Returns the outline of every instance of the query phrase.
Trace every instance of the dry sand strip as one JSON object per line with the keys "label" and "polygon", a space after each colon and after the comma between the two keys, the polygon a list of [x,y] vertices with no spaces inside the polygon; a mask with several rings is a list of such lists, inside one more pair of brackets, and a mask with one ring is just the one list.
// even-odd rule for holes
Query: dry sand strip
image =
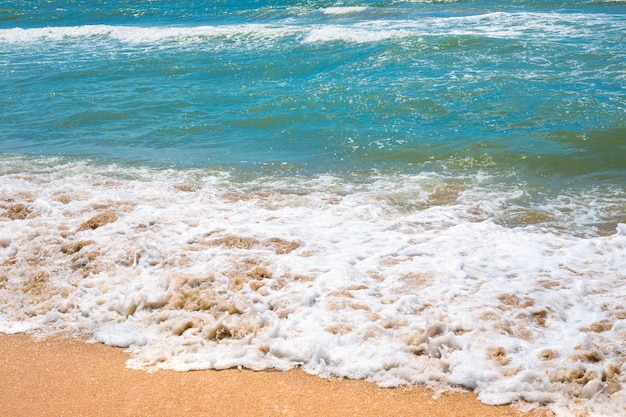
{"label": "dry sand strip", "polygon": [[[384,389],[368,382],[338,379],[326,380],[305,374],[301,369],[285,372],[257,372],[242,370],[178,372],[162,371],[151,373],[126,368],[124,364],[129,355],[121,349],[69,339],[54,339],[37,340],[25,335],[0,335],[0,416],[12,417],[95,416],[148,416],[152,417],[169,416],[407,416],[519,416],[524,415],[512,406],[488,406],[480,403],[473,393],[446,393],[433,400],[433,393],[424,387]],[[527,415],[538,416],[551,416],[546,410],[537,410]]]}

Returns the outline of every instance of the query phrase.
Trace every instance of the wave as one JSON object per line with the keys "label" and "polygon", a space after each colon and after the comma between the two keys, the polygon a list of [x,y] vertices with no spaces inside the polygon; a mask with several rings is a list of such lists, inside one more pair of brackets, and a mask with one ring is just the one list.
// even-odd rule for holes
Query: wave
{"label": "wave", "polygon": [[104,38],[132,44],[148,44],[172,41],[184,42],[204,40],[213,38],[218,39],[225,39],[244,36],[259,38],[280,37],[293,33],[296,29],[291,27],[277,27],[259,24],[244,24],[238,25],[183,27],[146,27],[126,26],[92,25],[64,27],[54,27],[23,29],[17,28],[0,30],[0,42],[11,43],[26,43],[48,41],[56,42],[69,41],[77,39],[100,39]]}
{"label": "wave", "polygon": [[364,11],[368,9],[368,6],[335,6],[333,7],[328,7],[321,9],[322,13],[330,15],[343,15],[348,14],[359,13]]}
{"label": "wave", "polygon": [[[28,29],[16,28],[0,30],[0,43],[11,44],[20,44],[38,42],[70,42],[74,40],[88,40],[107,39],[132,44],[151,44],[167,42],[190,43],[212,40],[252,39],[261,40],[277,40],[290,38],[306,42],[342,41],[347,42],[372,42],[397,38],[435,36],[481,36],[495,38],[516,38],[554,40],[566,38],[606,36],[623,33],[626,22],[622,16],[574,13],[520,13],[495,12],[490,13],[458,17],[439,17],[427,16],[412,20],[366,20],[343,24],[293,24],[287,23],[265,24],[242,24],[186,27],[182,26],[151,27],[97,25],[33,28]],[[361,7],[351,8],[325,8],[325,13],[340,14],[361,11]]]}
{"label": "wave", "polygon": [[[460,386],[476,391],[484,403],[499,404],[520,400],[552,404],[555,408],[605,410],[626,405],[624,390],[624,340],[626,336],[625,281],[626,224],[615,224],[607,236],[585,237],[542,226],[546,214],[528,208],[513,227],[488,219],[498,205],[507,206],[525,194],[523,189],[493,187],[489,178],[448,178],[432,174],[373,178],[362,184],[325,176],[309,179],[260,178],[248,183],[236,183],[228,175],[186,171],[143,170],[72,163],[52,165],[35,163],[30,171],[22,169],[2,175],[0,214],[0,332],[79,332],[92,334],[95,341],[130,348],[132,367],[186,370],[235,367],[288,369],[299,366],[312,374],[372,379],[384,387],[422,383],[441,388]],[[569,204],[589,208],[599,200],[578,195]]]}

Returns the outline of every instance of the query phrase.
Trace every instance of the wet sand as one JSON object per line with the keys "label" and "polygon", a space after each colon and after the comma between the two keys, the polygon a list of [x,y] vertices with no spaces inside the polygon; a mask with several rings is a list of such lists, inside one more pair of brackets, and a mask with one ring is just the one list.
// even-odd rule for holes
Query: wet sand
{"label": "wet sand", "polygon": [[[257,372],[242,370],[178,372],[162,371],[151,373],[125,368],[128,353],[121,349],[69,339],[35,340],[25,335],[0,335],[0,416],[24,417],[53,416],[152,416],[411,416],[518,416],[525,415],[512,406],[488,406],[480,403],[473,393],[445,393],[435,399],[433,392],[424,387],[410,388],[382,389],[369,382],[334,379],[330,381],[308,375],[300,370],[285,372]],[[536,417],[553,415],[543,409],[528,414]]]}

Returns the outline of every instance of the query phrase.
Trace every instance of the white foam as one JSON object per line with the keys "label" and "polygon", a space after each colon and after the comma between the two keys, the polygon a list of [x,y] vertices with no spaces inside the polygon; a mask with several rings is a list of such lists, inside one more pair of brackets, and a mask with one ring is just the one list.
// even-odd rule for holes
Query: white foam
{"label": "white foam", "polygon": [[[98,168],[76,163],[51,169],[48,174],[3,175],[0,182],[0,332],[73,331],[92,333],[94,340],[132,350],[131,366],[183,370],[240,366],[256,369],[301,367],[311,374],[366,378],[385,386],[420,383],[436,386],[462,385],[477,392],[483,401],[493,404],[522,400],[551,403],[554,409],[575,410],[586,408],[599,415],[626,403],[621,385],[625,383],[626,297],[626,235],[622,223],[613,235],[602,237],[575,230],[576,217],[554,227],[531,223],[508,228],[488,219],[520,195],[513,185],[493,189],[488,178],[460,181],[431,174],[373,179],[370,184],[349,183],[330,176],[306,180],[264,180],[246,185],[231,181],[226,175],[134,170],[110,177],[113,167]],[[584,193],[571,200],[580,206],[579,213],[603,200]],[[15,203],[27,208],[16,218]]]}
{"label": "white foam", "polygon": [[337,6],[333,7],[326,7],[320,10],[325,14],[332,15],[344,15],[348,14],[361,13],[369,8],[366,6]]}
{"label": "white foam", "polygon": [[[484,14],[448,17],[425,16],[418,19],[389,19],[365,20],[340,24],[322,24],[308,25],[294,24],[288,20],[277,24],[244,24],[192,26],[165,26],[151,27],[95,25],[60,27],[0,29],[0,43],[17,44],[44,42],[69,42],[78,40],[92,42],[105,39],[132,44],[190,44],[228,40],[244,40],[259,44],[290,38],[299,39],[306,43],[335,41],[358,42],[373,42],[411,37],[434,36],[483,36],[495,38],[519,38],[550,41],[592,36],[599,37],[623,31],[623,22],[619,16],[577,13],[495,12]],[[323,8],[323,12],[329,14],[359,13],[365,10],[365,6]],[[597,32],[602,27],[602,33]]]}
{"label": "white foam", "polygon": [[377,42],[394,39],[404,38],[414,36],[414,32],[400,29],[384,30],[374,30],[367,28],[351,27],[324,25],[312,29],[303,40],[304,43],[328,42],[339,41],[356,43]]}
{"label": "white foam", "polygon": [[109,39],[132,44],[150,44],[167,42],[184,43],[247,37],[255,39],[268,39],[281,38],[298,32],[297,28],[276,26],[260,24],[240,24],[238,25],[182,27],[174,26],[162,27],[113,26],[107,25],[94,25],[59,27],[32,28],[26,29],[19,28],[5,29],[0,30],[0,42],[12,44],[39,42],[57,42],[79,40]]}
{"label": "white foam", "polygon": [[117,347],[142,346],[146,345],[148,342],[148,337],[146,334],[146,329],[140,324],[136,324],[131,320],[127,320],[120,323],[106,323],[101,326],[95,327],[93,331],[93,342],[98,342]]}

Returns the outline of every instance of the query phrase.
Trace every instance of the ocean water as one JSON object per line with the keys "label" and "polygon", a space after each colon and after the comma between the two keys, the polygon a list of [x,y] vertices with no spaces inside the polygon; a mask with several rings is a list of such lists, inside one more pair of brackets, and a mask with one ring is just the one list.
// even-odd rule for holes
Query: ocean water
{"label": "ocean water", "polygon": [[314,375],[367,379],[386,387],[423,384],[439,389],[470,389],[489,405],[522,401],[549,406],[559,415],[620,415],[626,407],[626,4],[622,1],[184,1],[2,1],[0,10],[0,332],[43,335],[61,332],[91,335],[93,341],[130,349],[129,366],[146,369],[289,369],[297,366]]}

